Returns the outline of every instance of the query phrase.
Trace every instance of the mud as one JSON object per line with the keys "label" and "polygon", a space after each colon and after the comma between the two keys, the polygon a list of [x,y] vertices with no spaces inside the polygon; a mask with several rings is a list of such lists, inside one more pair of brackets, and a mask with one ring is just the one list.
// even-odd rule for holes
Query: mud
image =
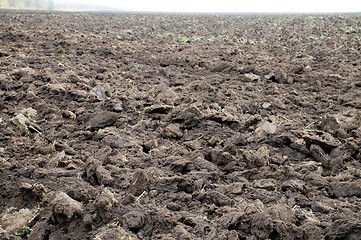
{"label": "mud", "polygon": [[235,16],[217,15],[157,15],[0,11],[0,173],[0,234],[2,239],[123,239],[241,239],[246,240],[275,239],[361,239],[361,140],[360,15]]}

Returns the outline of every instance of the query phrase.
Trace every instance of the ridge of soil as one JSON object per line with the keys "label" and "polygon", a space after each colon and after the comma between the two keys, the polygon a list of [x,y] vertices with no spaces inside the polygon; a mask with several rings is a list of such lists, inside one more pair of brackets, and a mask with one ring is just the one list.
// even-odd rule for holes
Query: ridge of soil
{"label": "ridge of soil", "polygon": [[327,239],[361,239],[361,100],[360,15],[273,15],[265,16],[116,14],[6,11],[0,10],[0,23],[0,231],[1,239],[123,239],[248,239]]}

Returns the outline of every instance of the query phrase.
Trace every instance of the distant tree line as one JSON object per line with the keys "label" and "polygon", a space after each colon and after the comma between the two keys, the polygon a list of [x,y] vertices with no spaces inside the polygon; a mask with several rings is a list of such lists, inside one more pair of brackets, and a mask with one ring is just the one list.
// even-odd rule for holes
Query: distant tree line
{"label": "distant tree line", "polygon": [[0,0],[0,7],[2,8],[6,8],[25,9],[30,9],[49,10],[53,10],[54,8],[54,4],[52,0]]}

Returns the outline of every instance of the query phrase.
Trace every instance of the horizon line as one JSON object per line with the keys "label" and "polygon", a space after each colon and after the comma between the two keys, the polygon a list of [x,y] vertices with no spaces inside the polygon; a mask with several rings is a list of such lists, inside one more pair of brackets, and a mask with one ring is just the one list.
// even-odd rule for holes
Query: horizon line
{"label": "horizon line", "polygon": [[23,8],[25,9],[15,8],[8,8],[0,7],[0,10],[7,10],[30,11],[54,12],[83,12],[94,13],[98,12],[103,13],[124,13],[147,14],[188,14],[197,15],[218,14],[222,14],[226,15],[228,14],[232,15],[243,14],[249,14],[254,15],[259,14],[263,15],[286,14],[284,15],[293,14],[318,14],[323,15],[332,14],[330,15],[339,14],[361,14],[361,11],[350,12],[344,11],[332,11],[328,12],[312,11],[307,12],[289,11],[290,12],[283,11],[275,12],[277,11],[272,12],[268,12],[262,11],[258,12],[254,11],[246,11],[242,12],[242,11],[227,12],[223,11],[219,12],[204,11],[158,11],[136,10],[126,10],[118,9],[114,10],[106,9],[66,9],[58,8],[60,9],[55,8],[54,10],[38,9],[29,9]]}

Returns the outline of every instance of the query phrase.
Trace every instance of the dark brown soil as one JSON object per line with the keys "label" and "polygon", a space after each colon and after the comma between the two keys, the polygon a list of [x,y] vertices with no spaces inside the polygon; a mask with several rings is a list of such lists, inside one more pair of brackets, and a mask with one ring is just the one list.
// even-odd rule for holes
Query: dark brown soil
{"label": "dark brown soil", "polygon": [[361,68],[360,48],[361,38],[361,15],[231,16],[162,15],[61,13],[0,11],[0,185],[0,239],[54,240],[59,239],[168,239],[248,239],[277,239],[350,240],[361,239]]}

